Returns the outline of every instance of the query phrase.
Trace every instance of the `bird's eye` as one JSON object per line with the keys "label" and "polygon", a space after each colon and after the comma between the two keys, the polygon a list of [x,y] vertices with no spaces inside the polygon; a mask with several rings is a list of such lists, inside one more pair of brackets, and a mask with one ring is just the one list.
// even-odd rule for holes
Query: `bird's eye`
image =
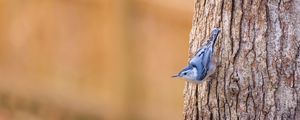
{"label": "bird's eye", "polygon": [[183,75],[187,75],[187,73],[183,73]]}

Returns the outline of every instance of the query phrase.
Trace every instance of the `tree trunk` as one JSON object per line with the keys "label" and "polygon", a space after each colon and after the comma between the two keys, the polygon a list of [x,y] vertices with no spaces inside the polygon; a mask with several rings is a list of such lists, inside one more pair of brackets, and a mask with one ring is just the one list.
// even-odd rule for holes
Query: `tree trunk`
{"label": "tree trunk", "polygon": [[215,54],[218,66],[212,78],[208,79],[203,84],[187,83],[184,92],[184,119],[188,120],[209,119],[239,119],[243,120],[248,119],[300,119],[300,61],[300,1],[292,0],[200,0],[196,0],[195,5],[195,12],[193,21],[193,25],[190,36],[190,56],[192,56],[195,52],[208,38],[213,27],[220,27],[222,30],[217,41]]}

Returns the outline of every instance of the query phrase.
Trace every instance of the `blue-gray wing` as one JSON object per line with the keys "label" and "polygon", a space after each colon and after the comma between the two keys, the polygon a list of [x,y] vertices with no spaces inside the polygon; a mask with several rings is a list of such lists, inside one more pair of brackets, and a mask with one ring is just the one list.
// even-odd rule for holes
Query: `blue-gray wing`
{"label": "blue-gray wing", "polygon": [[207,72],[210,64],[209,62],[211,62],[212,56],[212,49],[210,48],[203,48],[202,50],[198,50],[200,51],[190,60],[190,64],[196,67],[198,72],[197,76],[197,80],[202,80],[207,76]]}

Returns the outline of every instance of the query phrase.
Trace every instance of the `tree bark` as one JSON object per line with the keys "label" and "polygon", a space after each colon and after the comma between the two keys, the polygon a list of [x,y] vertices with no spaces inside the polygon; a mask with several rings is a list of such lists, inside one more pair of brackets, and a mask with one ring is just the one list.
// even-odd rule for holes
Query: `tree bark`
{"label": "tree bark", "polygon": [[198,48],[205,43],[213,27],[220,27],[222,31],[219,36],[216,46],[215,57],[217,57],[217,68],[212,78],[208,79],[202,84],[188,83],[187,81],[184,92],[184,120],[215,119],[231,119],[235,120],[239,119],[243,120],[248,119],[300,119],[300,55],[300,2],[296,0],[200,0],[196,0],[195,5],[195,11],[193,21],[193,26],[190,35],[190,56],[192,56]]}

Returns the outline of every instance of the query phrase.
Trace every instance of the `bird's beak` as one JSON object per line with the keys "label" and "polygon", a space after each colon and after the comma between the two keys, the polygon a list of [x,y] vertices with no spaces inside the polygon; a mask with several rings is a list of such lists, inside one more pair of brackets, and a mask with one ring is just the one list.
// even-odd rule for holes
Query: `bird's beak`
{"label": "bird's beak", "polygon": [[172,78],[179,77],[178,75],[173,75],[175,76],[171,76]]}

